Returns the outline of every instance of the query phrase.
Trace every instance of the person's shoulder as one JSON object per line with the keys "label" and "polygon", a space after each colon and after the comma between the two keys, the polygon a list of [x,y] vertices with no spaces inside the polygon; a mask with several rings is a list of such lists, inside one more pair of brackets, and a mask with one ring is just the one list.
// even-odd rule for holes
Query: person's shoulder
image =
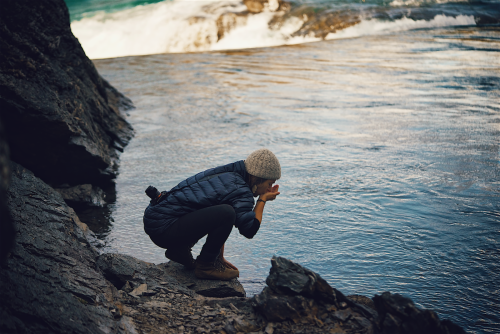
{"label": "person's shoulder", "polygon": [[240,173],[245,169],[243,160],[239,160],[234,162],[219,166],[214,168],[215,171],[219,173],[228,172],[233,172]]}

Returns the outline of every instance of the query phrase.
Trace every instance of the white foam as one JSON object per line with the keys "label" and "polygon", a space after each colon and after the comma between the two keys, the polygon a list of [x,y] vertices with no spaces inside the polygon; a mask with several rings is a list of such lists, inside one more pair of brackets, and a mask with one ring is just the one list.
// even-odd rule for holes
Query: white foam
{"label": "white foam", "polygon": [[369,20],[363,21],[356,25],[337,32],[328,34],[325,38],[330,40],[333,39],[350,38],[369,35],[374,35],[392,32],[404,31],[425,28],[431,28],[453,26],[465,26],[476,25],[476,23],[473,16],[460,15],[456,17],[451,17],[443,15],[437,15],[431,20],[414,20],[405,17],[401,19],[393,21],[389,21]]}
{"label": "white foam", "polygon": [[416,7],[421,5],[434,4],[438,3],[439,4],[448,3],[469,2],[469,0],[394,0],[389,4],[392,6],[409,6]]}
{"label": "white foam", "polygon": [[220,14],[226,11],[242,11],[247,8],[239,1],[220,1],[214,2],[182,0],[166,1],[154,4],[140,6],[114,13],[99,13],[93,16],[71,23],[71,29],[82,45],[87,55],[91,58],[107,58],[132,55],[140,55],[171,52],[184,52],[209,50],[211,46],[217,42],[217,28],[216,21]]}
{"label": "white foam", "polygon": [[268,24],[272,17],[273,13],[262,13],[257,15],[253,15],[249,17],[246,25],[235,29],[231,31],[222,39],[217,43],[211,46],[211,50],[237,49],[261,47],[266,47],[282,45],[296,44],[321,40],[319,38],[309,37],[292,37],[290,36],[302,26],[303,21],[295,17],[293,17],[286,21],[279,30],[273,30],[269,29]]}
{"label": "white foam", "polygon": [[[174,52],[183,52],[264,47],[310,42],[321,40],[313,36],[291,36],[304,24],[301,19],[294,17],[290,18],[278,29],[270,29],[268,24],[274,14],[268,9],[261,13],[239,18],[230,31],[225,33],[223,38],[218,40],[217,19],[224,13],[245,11],[246,7],[241,0],[215,1],[175,0],[140,6],[114,13],[99,13],[91,17],[84,18],[71,24],[72,31],[79,40],[88,56],[92,59]],[[347,38],[420,28],[462,25],[476,25],[473,16],[448,17],[443,15],[439,15],[429,21],[404,18],[391,22],[372,20],[363,21],[355,26],[327,35],[327,39]]]}

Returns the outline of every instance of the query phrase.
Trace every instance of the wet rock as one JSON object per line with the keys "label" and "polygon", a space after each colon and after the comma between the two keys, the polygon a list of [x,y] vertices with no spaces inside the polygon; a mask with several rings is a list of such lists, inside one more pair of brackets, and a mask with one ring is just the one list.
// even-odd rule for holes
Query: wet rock
{"label": "wet rock", "polygon": [[275,29],[279,29],[291,18],[295,17],[303,21],[302,26],[291,36],[310,36],[324,39],[330,33],[334,33],[336,32],[357,24],[361,22],[361,18],[359,17],[359,13],[355,13],[348,10],[339,10],[335,11],[327,10],[317,10],[317,9],[307,5],[300,5],[302,6],[289,7],[284,15],[276,15],[269,23],[270,28]]}
{"label": "wet rock", "polygon": [[39,177],[52,184],[96,184],[105,183],[116,174],[118,153],[128,142],[134,133],[121,111],[132,106],[131,102],[102,79],[76,39],[71,32],[68,10],[63,0],[22,0],[18,1],[3,1],[0,13],[0,72],[0,117],[3,121],[11,153],[11,159],[30,169]]}
{"label": "wet rock", "polygon": [[9,150],[5,138],[2,123],[0,119],[0,264],[5,260],[13,245],[14,244],[15,232],[6,200],[6,194],[10,178],[10,171]]}
{"label": "wet rock", "polygon": [[345,29],[361,22],[360,17],[356,14],[349,11],[336,11],[332,12],[326,12],[302,14],[302,17],[305,21],[302,27],[298,31],[294,33],[294,36],[310,36],[319,37],[324,39],[330,33],[335,33],[336,31]]}
{"label": "wet rock", "polygon": [[[135,289],[142,285],[145,286],[144,291],[163,287],[167,290],[169,286],[177,286],[178,282],[165,271],[161,265],[157,265],[140,260],[128,255],[120,254],[106,253],[98,256],[97,261],[97,265],[104,274],[106,278],[118,289],[126,289],[125,285],[128,284]],[[193,294],[187,287],[184,291],[189,294]]]}
{"label": "wet rock", "polygon": [[235,28],[239,26],[244,26],[247,21],[247,17],[246,13],[239,13],[227,12],[229,13],[224,13],[219,16],[216,22],[217,28],[217,33],[218,41],[222,39],[225,35]]}
{"label": "wet rock", "polygon": [[105,195],[103,190],[98,187],[94,186],[90,184],[85,184],[72,187],[67,187],[55,188],[56,191],[60,193],[63,198],[68,205],[74,208],[85,207],[102,207],[106,204],[104,200]]}
{"label": "wet rock", "polygon": [[214,308],[222,308],[226,309],[231,310],[237,314],[253,313],[252,298],[236,297],[226,297],[224,298],[206,298],[205,301],[206,304]]}
{"label": "wet rock", "polygon": [[322,278],[317,274],[287,259],[274,256],[271,261],[272,266],[266,282],[268,286],[259,294],[254,296],[254,302],[258,310],[270,321],[297,320],[302,318],[308,320],[314,320],[317,315],[321,303],[330,305],[334,309],[338,309],[344,305],[348,300],[341,292],[333,288]]}
{"label": "wet rock", "polygon": [[7,201],[18,236],[10,255],[0,273],[0,315],[0,332],[15,333],[100,333],[104,332],[125,333],[134,333],[133,327],[118,320],[110,310],[115,308],[115,289],[96,267],[95,260],[97,253],[84,238],[80,229],[73,219],[73,213],[58,193],[28,170],[12,162],[12,176],[7,195]]}
{"label": "wet rock", "polygon": [[[433,311],[417,309],[411,300],[396,294],[384,293],[371,299],[365,296],[353,295],[346,297],[339,291],[331,287],[317,274],[289,260],[279,257],[273,257],[269,276],[266,281],[267,285],[261,293],[254,296],[252,302],[257,312],[273,324],[273,329],[280,327],[279,332],[331,333],[364,333],[368,334],[379,333],[434,333],[438,334],[451,333],[465,333],[460,327],[447,320],[441,321]],[[233,329],[237,331],[237,322],[233,322],[228,325],[227,330]]]}
{"label": "wet rock", "polygon": [[285,258],[274,256],[271,261],[272,266],[270,270],[270,274],[266,280],[267,285],[278,294],[287,295],[300,295],[319,300],[336,305],[339,302],[346,300],[346,297],[337,290],[333,288],[322,278],[317,274]]}
{"label": "wet rock", "polygon": [[299,320],[297,319],[305,318],[309,320],[314,318],[318,312],[318,306],[314,300],[305,298],[305,297],[298,295],[292,296],[288,295],[284,295],[277,293],[268,287],[265,287],[263,291],[254,297],[254,301],[258,310],[270,321]]}
{"label": "wet rock", "polygon": [[272,12],[274,12],[280,10],[283,5],[284,1],[278,0],[243,0],[244,3],[250,13],[258,13],[262,12],[266,9]]}
{"label": "wet rock", "polygon": [[440,321],[436,313],[430,310],[422,310],[416,307],[410,299],[398,294],[392,294],[389,292],[385,292],[380,295],[375,295],[373,299],[376,308],[379,314],[379,326],[381,329],[381,333],[402,333],[413,334],[421,333],[452,334],[462,334],[466,332],[460,327],[448,320]]}
{"label": "wet rock", "polygon": [[162,265],[158,265],[170,276],[173,277],[181,284],[192,290],[196,293],[208,297],[216,297],[220,298],[227,297],[245,297],[246,293],[244,289],[237,279],[229,280],[231,281],[207,280],[202,280],[197,278],[194,274],[194,270],[189,270],[177,263],[171,261]]}

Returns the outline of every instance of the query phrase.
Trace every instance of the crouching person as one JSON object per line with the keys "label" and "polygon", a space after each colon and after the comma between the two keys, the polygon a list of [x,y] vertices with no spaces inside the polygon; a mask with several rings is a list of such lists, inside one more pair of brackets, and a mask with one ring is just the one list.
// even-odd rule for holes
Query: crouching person
{"label": "crouching person", "polygon": [[[147,193],[152,199],[143,217],[145,231],[156,245],[166,249],[165,255],[168,259],[183,264],[186,268],[195,269],[196,278],[204,279],[229,280],[239,276],[239,270],[224,258],[224,245],[234,226],[238,228],[240,233],[250,239],[254,237],[261,225],[264,207],[267,201],[273,201],[279,194],[279,185],[272,185],[282,176],[279,162],[275,155],[267,149],[260,149],[250,154],[247,159],[210,169],[188,178],[170,190],[160,193],[154,189],[154,194]],[[199,256],[194,260],[190,249],[204,236],[208,236]],[[258,197],[256,204],[253,197]]]}

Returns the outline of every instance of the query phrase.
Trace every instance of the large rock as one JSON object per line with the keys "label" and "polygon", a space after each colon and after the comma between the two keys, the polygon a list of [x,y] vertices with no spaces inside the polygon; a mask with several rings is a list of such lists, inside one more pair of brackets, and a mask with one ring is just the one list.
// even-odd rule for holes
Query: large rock
{"label": "large rock", "polygon": [[170,276],[175,278],[180,284],[185,286],[200,295],[208,297],[215,297],[219,298],[228,297],[245,297],[246,293],[243,287],[236,278],[229,281],[209,280],[198,279],[194,274],[194,270],[188,270],[182,265],[172,261],[159,266]]}
{"label": "large rock", "polygon": [[128,143],[133,133],[132,128],[125,120],[119,109],[131,108],[131,102],[102,79],[76,39],[71,32],[68,10],[63,0],[7,0],[2,2],[0,13],[0,116],[4,124],[11,153],[11,159],[30,169],[39,177],[52,184],[68,183],[72,185],[90,183],[94,184],[105,183],[116,174],[118,152]]}
{"label": "large rock", "polygon": [[256,306],[267,319],[272,321],[295,320],[305,317],[314,318],[318,312],[318,302],[329,304],[336,308],[340,308],[340,303],[347,299],[344,295],[337,290],[332,288],[326,281],[317,274],[293,262],[282,257],[278,257],[274,256],[271,261],[272,266],[266,282],[268,286],[264,288],[263,292],[254,297]]}
{"label": "large rock", "polygon": [[84,184],[71,187],[67,186],[67,187],[56,188],[54,189],[60,193],[67,204],[74,208],[97,207],[103,207],[106,203],[104,199],[105,195],[103,190],[98,187],[94,186],[90,184]]}
{"label": "large rock", "polygon": [[[272,267],[266,282],[268,286],[259,294],[254,296],[253,301],[255,309],[269,321],[280,322],[291,320],[295,323],[313,323],[321,328],[328,324],[337,324],[334,332],[341,333],[380,333],[384,334],[401,333],[414,334],[418,333],[441,334],[461,334],[465,333],[462,328],[448,320],[440,321],[434,311],[418,309],[410,299],[397,294],[384,293],[380,296],[375,296],[372,301],[366,297],[353,294],[352,299],[345,296],[339,291],[329,286],[327,282],[317,274],[291,261],[281,257],[274,257],[271,261]],[[228,330],[238,331],[238,324],[234,322]],[[323,331],[313,329],[314,333]]]}
{"label": "large rock", "polygon": [[185,287],[181,287],[175,278],[170,275],[161,265],[157,265],[139,260],[129,255],[108,253],[99,256],[97,260],[97,264],[100,269],[108,280],[118,289],[128,292],[136,291],[135,295],[140,295],[144,292],[148,291],[158,291],[163,288],[181,290],[187,295],[194,295],[193,292]]}
{"label": "large rock", "polygon": [[379,314],[379,326],[383,334],[397,333],[418,334],[422,333],[451,334],[466,334],[462,328],[448,320],[440,321],[436,313],[430,310],[422,310],[416,307],[410,299],[398,294],[393,294],[385,292],[380,295],[375,295],[373,299],[376,308]]}
{"label": "large rock", "polygon": [[320,300],[333,304],[338,304],[337,299],[343,301],[347,298],[341,294],[341,292],[333,288],[322,278],[317,274],[285,258],[273,256],[271,260],[272,265],[269,276],[266,280],[268,286],[277,293],[287,295],[302,295],[308,298]]}
{"label": "large rock", "polygon": [[117,290],[111,283],[106,280],[96,265],[97,253],[89,242],[75,219],[74,211],[66,205],[60,194],[20,165],[13,163],[11,183],[7,195],[7,201],[17,234],[17,238],[10,255],[0,272],[0,333],[135,333],[134,328],[127,317],[121,317],[118,311],[121,306],[116,302]]}
{"label": "large rock", "polygon": [[8,146],[5,140],[3,128],[1,121],[0,122],[0,263],[4,261],[14,242],[15,233],[6,200],[6,192],[9,184],[10,176],[10,172],[9,151]]}

